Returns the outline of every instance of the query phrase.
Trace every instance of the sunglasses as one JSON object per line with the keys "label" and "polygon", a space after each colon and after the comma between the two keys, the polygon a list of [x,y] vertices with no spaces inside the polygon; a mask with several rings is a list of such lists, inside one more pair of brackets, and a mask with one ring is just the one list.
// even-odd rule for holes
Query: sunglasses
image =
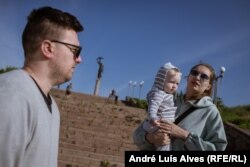
{"label": "sunglasses", "polygon": [[69,48],[70,50],[73,54],[76,60],[78,57],[79,57],[82,49],[82,47],[80,46],[75,45],[59,41],[55,40],[51,40],[51,42],[62,44]]}
{"label": "sunglasses", "polygon": [[203,80],[209,80],[209,76],[207,74],[201,73],[196,70],[191,70],[190,73],[192,76],[197,77],[199,75],[201,76],[199,77]]}

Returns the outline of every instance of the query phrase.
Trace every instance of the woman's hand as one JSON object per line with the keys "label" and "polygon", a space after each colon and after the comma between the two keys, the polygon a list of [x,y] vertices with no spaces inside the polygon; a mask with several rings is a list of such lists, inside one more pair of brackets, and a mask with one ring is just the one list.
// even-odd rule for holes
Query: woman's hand
{"label": "woman's hand", "polygon": [[170,138],[168,134],[163,132],[165,131],[161,129],[158,129],[156,132],[152,133],[147,133],[146,136],[145,135],[147,141],[157,147],[164,145],[170,144]]}
{"label": "woman's hand", "polygon": [[146,134],[146,140],[150,143],[156,146],[156,147],[164,145],[170,144],[171,138],[170,140],[170,136],[172,137],[179,138],[185,140],[186,140],[189,134],[189,132],[184,129],[181,128],[172,122],[170,121],[160,121],[159,131],[158,129],[155,133],[150,133]]}
{"label": "woman's hand", "polygon": [[185,140],[186,140],[187,136],[188,138],[189,132],[184,129],[181,128],[172,122],[170,121],[161,121],[160,124],[160,128],[163,133],[166,133],[172,137],[179,138]]}

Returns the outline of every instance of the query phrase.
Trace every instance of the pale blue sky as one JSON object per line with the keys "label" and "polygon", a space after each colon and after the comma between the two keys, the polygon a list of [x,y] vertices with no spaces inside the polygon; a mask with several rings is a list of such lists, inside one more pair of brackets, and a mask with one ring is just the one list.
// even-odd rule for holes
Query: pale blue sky
{"label": "pale blue sky", "polygon": [[[226,68],[225,76],[222,81],[218,83],[218,96],[222,98],[226,106],[232,106],[250,104],[250,90],[249,86],[250,80],[250,31],[250,0],[125,0],[21,0],[12,0],[6,1],[0,0],[0,49],[1,55],[0,68],[4,68],[10,66],[22,67],[24,59],[21,44],[21,35],[26,22],[26,17],[33,8],[37,8],[43,6],[51,6],[69,12],[78,17],[86,30],[78,35],[83,49],[82,55],[83,61],[76,70],[72,80],[73,84],[73,91],[90,94],[93,94],[98,67],[95,59],[100,56],[104,58],[104,71],[100,88],[100,96],[107,96],[114,87],[121,99],[128,95],[129,81],[144,82],[141,92],[141,98],[145,98],[146,94],[152,86],[155,74],[159,67],[166,62],[170,62],[180,68],[185,77],[188,73],[190,68],[201,60],[214,66],[218,74],[222,65]],[[139,86],[137,85],[134,90],[130,89],[130,96],[139,97]],[[179,89],[185,92],[186,80],[183,76]],[[68,83],[61,86],[64,90]]]}

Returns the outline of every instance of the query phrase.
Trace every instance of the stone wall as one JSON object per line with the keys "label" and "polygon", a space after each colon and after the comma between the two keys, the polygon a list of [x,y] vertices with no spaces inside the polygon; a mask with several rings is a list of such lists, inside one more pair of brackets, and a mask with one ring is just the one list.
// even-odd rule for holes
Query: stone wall
{"label": "stone wall", "polygon": [[228,145],[226,150],[230,151],[236,150],[234,151],[250,150],[250,130],[244,130],[237,127],[237,126],[227,122],[228,123],[224,123],[226,133],[228,142]]}

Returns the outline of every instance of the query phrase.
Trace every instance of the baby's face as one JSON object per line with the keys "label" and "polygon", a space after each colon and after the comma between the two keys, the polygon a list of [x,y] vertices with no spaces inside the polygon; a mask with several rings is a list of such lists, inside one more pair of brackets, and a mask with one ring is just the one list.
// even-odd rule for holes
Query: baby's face
{"label": "baby's face", "polygon": [[179,72],[173,71],[174,72],[170,71],[167,74],[167,75],[164,86],[164,91],[170,94],[171,94],[175,93],[179,85],[181,78],[181,74]]}

